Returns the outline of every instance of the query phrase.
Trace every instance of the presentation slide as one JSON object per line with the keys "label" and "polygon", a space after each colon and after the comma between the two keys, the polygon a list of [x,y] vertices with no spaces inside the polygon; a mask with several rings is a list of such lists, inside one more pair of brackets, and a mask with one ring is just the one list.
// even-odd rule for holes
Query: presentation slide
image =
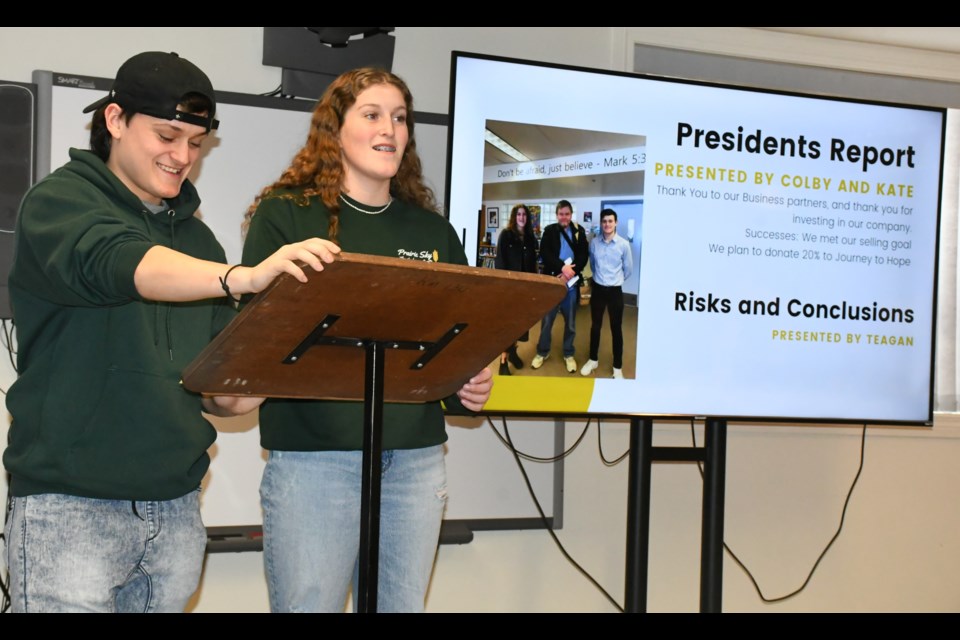
{"label": "presentation slide", "polygon": [[[642,216],[617,230],[634,245],[636,274],[623,290],[629,306],[623,324],[633,370],[623,380],[577,374],[499,376],[489,410],[699,416],[923,424],[932,420],[932,375],[936,269],[944,121],[944,110],[767,92],[455,54],[453,64],[448,197],[451,223],[466,230],[468,255],[491,236],[476,219],[504,182],[529,181],[529,191],[513,190],[515,201],[547,205],[572,196],[564,190],[570,175],[586,175],[611,188],[594,196],[601,201],[642,201]],[[584,141],[581,150],[557,147],[556,155],[514,163],[488,160],[484,131],[502,124],[583,132],[564,139]],[[579,211],[573,219],[588,229],[597,225],[599,211]],[[590,325],[588,312],[576,331],[587,336]]]}

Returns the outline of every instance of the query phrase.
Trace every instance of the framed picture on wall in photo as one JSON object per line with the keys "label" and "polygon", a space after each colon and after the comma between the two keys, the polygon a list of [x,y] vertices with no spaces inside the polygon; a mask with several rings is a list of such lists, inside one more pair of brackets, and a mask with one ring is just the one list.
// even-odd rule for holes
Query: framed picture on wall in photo
{"label": "framed picture on wall in photo", "polygon": [[528,209],[531,222],[535,235],[539,239],[541,232],[541,205],[529,205]]}
{"label": "framed picture on wall in photo", "polygon": [[495,228],[499,227],[499,207],[487,207],[487,226],[491,228]]}

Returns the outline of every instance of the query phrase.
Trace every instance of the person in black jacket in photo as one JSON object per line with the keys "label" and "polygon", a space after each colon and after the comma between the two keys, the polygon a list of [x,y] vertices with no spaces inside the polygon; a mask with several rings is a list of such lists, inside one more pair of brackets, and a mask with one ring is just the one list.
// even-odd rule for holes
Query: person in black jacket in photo
{"label": "person in black jacket in photo", "polygon": [[579,289],[582,284],[581,274],[589,259],[589,248],[585,230],[572,220],[573,212],[571,202],[561,199],[556,206],[557,223],[549,225],[544,229],[541,240],[540,254],[545,274],[555,276],[568,285],[567,294],[561,303],[545,315],[541,322],[541,332],[537,347],[537,354],[533,359],[531,365],[533,369],[539,369],[550,354],[552,328],[558,312],[562,313],[565,325],[563,343],[564,364],[567,371],[574,374],[577,370],[574,347],[576,310],[579,303]]}
{"label": "person in black jacket in photo", "polygon": [[[532,219],[525,204],[517,204],[512,208],[508,226],[499,234],[495,264],[496,269],[530,273],[537,273],[537,241],[533,229]],[[515,341],[510,348],[501,354],[499,375],[511,375],[508,361],[517,369],[523,368],[523,362],[517,352],[517,344]]]}

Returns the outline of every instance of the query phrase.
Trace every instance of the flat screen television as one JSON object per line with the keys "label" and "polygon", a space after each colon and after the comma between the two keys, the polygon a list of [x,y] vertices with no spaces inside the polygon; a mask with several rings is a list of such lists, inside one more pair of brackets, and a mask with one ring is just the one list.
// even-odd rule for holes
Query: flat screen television
{"label": "flat screen television", "polygon": [[[525,366],[498,377],[488,410],[497,413],[636,415],[767,420],[931,424],[938,240],[945,118],[943,109],[759,90],[554,65],[454,52],[452,62],[447,191],[450,221],[465,237],[468,254],[477,266],[493,266],[498,238],[517,203],[527,204],[539,232],[556,221],[556,203],[562,199],[572,202],[575,223],[591,236],[599,233],[599,211],[610,207],[618,212],[618,234],[630,243],[635,271],[624,283],[624,379],[611,378],[609,316],[604,317],[598,370],[584,377],[578,369],[586,362],[591,322],[585,287],[576,320],[576,374],[566,372],[561,351],[562,317],[555,322],[551,355],[537,371],[529,366],[541,331],[538,323],[518,345]],[[509,157],[486,140],[491,131],[526,156]],[[505,315],[523,300],[503,300]]]}

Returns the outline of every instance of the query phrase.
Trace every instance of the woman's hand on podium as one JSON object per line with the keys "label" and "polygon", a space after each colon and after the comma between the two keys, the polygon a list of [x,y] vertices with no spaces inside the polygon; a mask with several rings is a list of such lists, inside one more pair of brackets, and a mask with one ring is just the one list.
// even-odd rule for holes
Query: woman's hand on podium
{"label": "woman's hand on podium", "polygon": [[493,384],[493,377],[492,372],[488,366],[470,379],[457,393],[457,395],[464,407],[471,411],[477,412],[482,410],[490,395]]}

